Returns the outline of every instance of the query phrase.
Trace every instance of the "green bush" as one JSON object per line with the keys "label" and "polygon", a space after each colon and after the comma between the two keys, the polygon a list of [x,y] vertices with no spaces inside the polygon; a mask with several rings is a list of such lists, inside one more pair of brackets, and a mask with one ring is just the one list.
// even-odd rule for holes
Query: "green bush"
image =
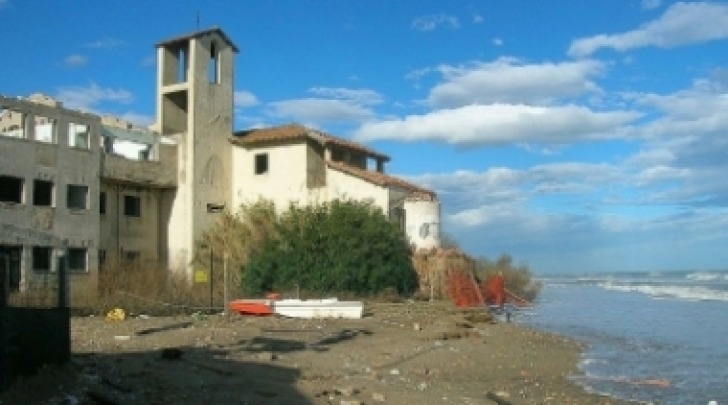
{"label": "green bush", "polygon": [[292,206],[277,219],[274,236],[266,240],[259,250],[252,252],[249,261],[242,271],[241,289],[248,295],[257,295],[267,291],[286,291],[299,290],[322,293],[333,292],[352,292],[358,294],[376,294],[393,287],[399,294],[408,294],[415,291],[418,281],[409,256],[409,248],[404,233],[394,224],[389,222],[380,210],[369,203],[352,201],[335,201],[328,204],[301,207]]}

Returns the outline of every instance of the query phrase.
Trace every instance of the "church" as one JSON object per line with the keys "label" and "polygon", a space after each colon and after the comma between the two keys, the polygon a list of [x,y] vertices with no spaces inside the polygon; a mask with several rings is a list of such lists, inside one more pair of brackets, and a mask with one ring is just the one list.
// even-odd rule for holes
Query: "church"
{"label": "church", "polygon": [[296,124],[243,130],[234,130],[234,61],[239,49],[221,29],[213,28],[157,42],[156,121],[147,128],[139,128],[120,119],[65,108],[62,103],[39,93],[25,98],[0,95],[0,265],[9,270],[11,289],[22,291],[43,287],[65,262],[68,272],[71,293],[98,285],[98,271],[108,259],[136,265],[160,264],[173,271],[192,275],[190,263],[196,241],[224,209],[235,211],[239,205],[265,199],[273,201],[280,211],[292,204],[316,204],[342,199],[371,201],[383,214],[400,225],[414,249],[428,249],[439,246],[440,205],[435,192],[387,174],[384,168],[390,157],[364,145]]}

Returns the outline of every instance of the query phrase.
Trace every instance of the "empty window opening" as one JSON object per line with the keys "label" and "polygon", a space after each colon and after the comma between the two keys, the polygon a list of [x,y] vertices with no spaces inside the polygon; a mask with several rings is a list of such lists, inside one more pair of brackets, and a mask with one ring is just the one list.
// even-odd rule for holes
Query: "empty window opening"
{"label": "empty window opening", "polygon": [[177,83],[183,83],[187,81],[188,58],[187,53],[187,49],[181,46],[177,51]]}
{"label": "empty window opening", "polygon": [[51,268],[53,248],[51,247],[45,247],[35,246],[32,250],[32,262],[33,270],[37,272],[50,272]]}
{"label": "empty window opening", "polygon": [[84,248],[70,248],[66,251],[68,252],[68,270],[71,272],[87,272],[87,250]]}
{"label": "empty window opening", "polygon": [[38,206],[44,206],[49,207],[53,206],[53,183],[49,181],[35,179],[33,186],[33,205]]}
{"label": "empty window opening", "polygon": [[4,176],[0,175],[0,202],[13,203],[21,204],[23,201],[22,197],[23,193],[23,180],[24,179],[10,176]]}
{"label": "empty window opening", "polygon": [[[15,245],[0,245],[0,269],[9,272],[9,287],[10,291],[19,291],[20,284],[21,280],[22,256],[23,247]],[[0,287],[4,287],[4,280],[0,280]]]}
{"label": "empty window opening", "polygon": [[269,168],[268,159],[268,155],[269,154],[266,153],[262,154],[256,154],[255,157],[255,174],[258,175],[267,173]]}
{"label": "empty window opening", "polygon": [[69,123],[68,128],[68,136],[69,146],[75,148],[88,149],[90,148],[89,141],[89,126],[83,124]]}
{"label": "empty window opening", "polygon": [[98,256],[99,266],[102,267],[106,264],[106,250],[99,250],[98,252]]}
{"label": "empty window opening", "polygon": [[19,112],[0,108],[0,136],[4,136],[16,138],[25,138],[25,122],[26,118],[25,114]]}
{"label": "empty window opening", "polygon": [[141,216],[141,200],[139,196],[135,196],[126,195],[124,198],[124,216],[139,217]]}
{"label": "empty window opening", "polygon": [[208,78],[210,83],[215,84],[219,83],[219,54],[215,42],[212,42],[210,46],[210,58],[208,62]]}
{"label": "empty window opening", "polygon": [[106,214],[106,208],[107,198],[106,192],[102,192],[100,193],[99,202],[99,213],[102,214]]}
{"label": "empty window opening", "polygon": [[40,116],[36,116],[34,120],[34,136],[36,141],[47,143],[56,143],[56,120],[49,118]]}
{"label": "empty window opening", "polygon": [[342,150],[338,149],[332,149],[331,152],[331,160],[337,162],[341,162],[345,160],[344,152]]}
{"label": "empty window opening", "polygon": [[69,183],[67,190],[67,207],[70,209],[88,209],[88,187],[83,185],[70,185]]}

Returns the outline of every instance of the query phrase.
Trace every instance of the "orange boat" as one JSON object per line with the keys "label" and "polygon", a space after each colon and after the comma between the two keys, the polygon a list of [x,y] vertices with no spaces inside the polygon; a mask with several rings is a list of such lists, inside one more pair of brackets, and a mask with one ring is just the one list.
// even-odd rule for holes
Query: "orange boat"
{"label": "orange boat", "polygon": [[265,316],[274,314],[271,300],[251,299],[240,299],[236,300],[230,301],[229,306],[230,310],[245,315]]}

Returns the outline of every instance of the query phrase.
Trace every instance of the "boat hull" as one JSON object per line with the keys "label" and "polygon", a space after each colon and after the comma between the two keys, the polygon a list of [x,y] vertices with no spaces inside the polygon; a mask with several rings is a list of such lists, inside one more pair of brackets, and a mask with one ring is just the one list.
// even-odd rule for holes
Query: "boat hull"
{"label": "boat hull", "polygon": [[229,310],[245,315],[266,316],[274,313],[272,304],[270,300],[234,300],[229,302]]}
{"label": "boat hull", "polygon": [[312,319],[317,318],[335,318],[358,319],[362,317],[363,305],[361,301],[339,301],[335,299],[309,300],[287,299],[283,300],[274,301],[272,305],[274,313],[285,317]]}

